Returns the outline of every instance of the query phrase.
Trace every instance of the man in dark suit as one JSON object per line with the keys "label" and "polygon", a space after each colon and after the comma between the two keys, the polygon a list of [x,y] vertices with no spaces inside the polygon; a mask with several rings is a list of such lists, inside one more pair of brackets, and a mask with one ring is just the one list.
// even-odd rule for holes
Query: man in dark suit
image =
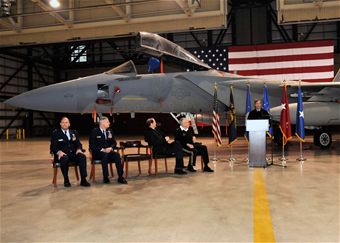
{"label": "man in dark suit", "polygon": [[146,131],[145,132],[145,140],[149,145],[153,147],[153,153],[155,154],[164,155],[168,155],[175,154],[176,158],[176,163],[174,173],[177,174],[183,175],[188,173],[183,170],[184,165],[183,164],[183,154],[182,147],[179,142],[175,141],[171,142],[169,137],[164,134],[161,130],[157,128],[157,124],[154,118],[149,118],[146,122],[147,127],[148,127]]}
{"label": "man in dark suit", "polygon": [[70,121],[67,117],[63,117],[60,123],[61,129],[57,129],[53,131],[51,139],[51,143],[50,147],[51,151],[54,155],[54,162],[60,162],[60,166],[64,179],[64,186],[67,187],[71,186],[68,175],[68,164],[70,160],[76,162],[79,167],[81,178],[80,185],[86,187],[90,186],[86,179],[87,175],[86,164],[86,156],[84,155],[82,145],[79,139],[78,133],[74,130],[69,129],[70,125]]}
{"label": "man in dark suit", "polygon": [[89,140],[89,146],[92,153],[94,159],[101,160],[103,176],[103,182],[106,184],[110,183],[109,176],[108,167],[108,163],[113,160],[115,163],[118,175],[118,182],[122,184],[127,184],[127,182],[123,176],[123,169],[119,153],[115,152],[114,150],[116,147],[117,143],[115,139],[112,130],[108,127],[110,127],[110,123],[107,117],[101,116],[99,123],[99,127],[93,129],[90,135]]}
{"label": "man in dark suit", "polygon": [[247,119],[251,120],[264,119],[268,119],[270,123],[270,116],[268,112],[262,108],[262,101],[259,99],[258,99],[254,101],[255,107],[255,109],[250,112],[246,118]]}
{"label": "man in dark suit", "polygon": [[206,172],[214,172],[208,165],[209,161],[209,157],[207,148],[206,146],[196,142],[196,137],[194,136],[194,132],[191,126],[190,125],[190,121],[186,118],[182,118],[180,121],[180,126],[177,128],[175,136],[175,140],[180,142],[182,146],[184,152],[190,155],[189,162],[187,169],[191,172],[195,172],[197,171],[195,167],[196,163],[196,159],[197,155],[201,155],[203,157],[204,165],[204,169],[202,169]]}

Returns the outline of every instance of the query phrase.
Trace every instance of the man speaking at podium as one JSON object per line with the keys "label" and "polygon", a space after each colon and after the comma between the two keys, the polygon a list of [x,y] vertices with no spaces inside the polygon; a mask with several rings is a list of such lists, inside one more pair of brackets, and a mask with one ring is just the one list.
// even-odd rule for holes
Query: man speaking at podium
{"label": "man speaking at podium", "polygon": [[254,101],[255,107],[255,109],[250,112],[249,113],[247,118],[245,119],[254,120],[263,119],[267,119],[269,120],[269,124],[271,124],[270,117],[269,113],[265,110],[262,107],[262,101],[259,99],[258,99]]}

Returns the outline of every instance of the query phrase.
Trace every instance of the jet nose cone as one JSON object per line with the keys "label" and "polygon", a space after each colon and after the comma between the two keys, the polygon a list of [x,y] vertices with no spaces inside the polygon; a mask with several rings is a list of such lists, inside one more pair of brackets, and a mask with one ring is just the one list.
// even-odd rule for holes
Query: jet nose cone
{"label": "jet nose cone", "polygon": [[7,101],[4,101],[5,104],[15,107],[24,107],[22,106],[23,104],[22,96],[21,98],[19,94],[18,96],[16,96],[6,100]]}
{"label": "jet nose cone", "polygon": [[13,106],[33,110],[45,111],[56,112],[77,112],[77,96],[75,86],[71,85],[66,86],[57,84],[40,88],[26,92],[11,98],[5,101],[4,103]]}

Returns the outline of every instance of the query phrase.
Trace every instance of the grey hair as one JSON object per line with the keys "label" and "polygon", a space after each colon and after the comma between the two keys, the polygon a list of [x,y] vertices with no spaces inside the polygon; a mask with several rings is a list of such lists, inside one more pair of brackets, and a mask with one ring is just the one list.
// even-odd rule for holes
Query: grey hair
{"label": "grey hair", "polygon": [[185,117],[181,118],[179,121],[180,125],[182,125],[185,120],[189,120]]}
{"label": "grey hair", "polygon": [[105,116],[101,116],[99,120],[100,122],[106,120],[108,120],[108,117]]}

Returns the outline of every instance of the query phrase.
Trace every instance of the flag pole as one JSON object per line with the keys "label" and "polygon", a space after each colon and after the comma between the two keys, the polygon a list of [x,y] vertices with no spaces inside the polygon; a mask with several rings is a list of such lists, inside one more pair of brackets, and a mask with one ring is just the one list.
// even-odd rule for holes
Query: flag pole
{"label": "flag pole", "polygon": [[287,158],[286,160],[285,156],[285,150],[284,152],[285,145],[284,141],[285,141],[284,135],[282,135],[282,155],[280,161],[281,159],[282,165],[284,168],[286,165]]}
{"label": "flag pole", "polygon": [[213,156],[212,162],[215,163],[219,160],[218,159],[216,155],[216,150],[217,150],[215,146],[214,153],[214,158]]}
{"label": "flag pole", "polygon": [[300,161],[301,163],[305,163],[303,162],[307,160],[307,159],[303,157],[303,142],[301,141],[299,141],[300,147],[300,157],[296,159],[298,160],[296,161]]}
{"label": "flag pole", "polygon": [[228,147],[230,147],[230,153],[229,162],[235,162],[236,160],[237,159],[233,157],[233,148],[232,144]]}

